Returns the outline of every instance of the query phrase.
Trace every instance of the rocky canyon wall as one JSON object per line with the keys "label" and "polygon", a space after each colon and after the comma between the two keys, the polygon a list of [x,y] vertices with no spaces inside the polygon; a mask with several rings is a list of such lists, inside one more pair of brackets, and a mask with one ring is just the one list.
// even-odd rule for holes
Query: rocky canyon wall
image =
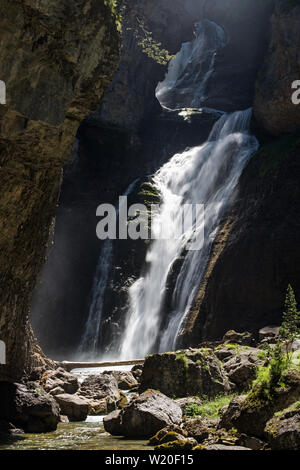
{"label": "rocky canyon wall", "polygon": [[229,326],[241,331],[246,329],[255,331],[267,324],[277,324],[281,322],[285,294],[288,283],[292,284],[299,303],[300,299],[300,260],[299,239],[300,217],[299,205],[300,193],[299,164],[300,142],[300,106],[292,103],[292,82],[300,77],[299,58],[300,39],[298,26],[300,21],[300,2],[278,1],[272,19],[269,46],[261,69],[257,77],[254,105],[254,113],[256,120],[253,130],[260,139],[261,148],[246,168],[240,182],[237,199],[234,207],[221,228],[218,239],[213,248],[205,279],[201,285],[191,313],[187,321],[184,340],[186,344],[197,343],[202,339],[222,337]]}
{"label": "rocky canyon wall", "polygon": [[109,6],[96,0],[81,0],[74,2],[63,0],[56,2],[41,0],[2,0],[0,6],[0,79],[6,82],[7,96],[6,105],[0,105],[0,266],[1,291],[0,296],[0,339],[6,342],[7,364],[0,366],[0,379],[18,380],[28,368],[46,360],[34,340],[28,317],[29,305],[36,278],[45,258],[47,245],[56,210],[62,176],[62,167],[69,158],[79,123],[87,114],[96,109],[113,76],[118,63],[120,40],[115,18]]}

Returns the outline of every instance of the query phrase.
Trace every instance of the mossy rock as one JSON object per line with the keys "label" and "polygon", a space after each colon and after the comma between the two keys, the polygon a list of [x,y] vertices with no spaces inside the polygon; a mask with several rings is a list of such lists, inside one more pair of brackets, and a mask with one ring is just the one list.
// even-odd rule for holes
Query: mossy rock
{"label": "mossy rock", "polygon": [[162,444],[155,447],[156,450],[182,450],[180,451],[187,450],[191,450],[194,448],[194,444],[192,440],[185,439],[187,440],[178,440]]}

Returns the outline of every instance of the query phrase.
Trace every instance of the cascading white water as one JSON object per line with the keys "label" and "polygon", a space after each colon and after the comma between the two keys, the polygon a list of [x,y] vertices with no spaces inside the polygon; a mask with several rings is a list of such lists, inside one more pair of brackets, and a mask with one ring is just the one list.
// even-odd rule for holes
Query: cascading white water
{"label": "cascading white water", "polygon": [[226,45],[227,40],[225,32],[220,26],[213,22],[208,20],[202,20],[195,24],[195,39],[190,42],[183,43],[182,48],[171,61],[168,68],[168,72],[164,80],[157,85],[156,92],[156,96],[162,106],[169,109],[178,109],[186,107],[193,108],[200,108],[205,98],[206,87],[214,69],[215,59],[217,51]]}
{"label": "cascading white water", "polygon": [[[211,245],[215,237],[220,218],[232,195],[242,171],[252,154],[258,147],[257,139],[248,133],[251,109],[222,116],[214,126],[207,142],[200,146],[176,155],[155,174],[153,181],[161,195],[162,203],[160,211],[153,221],[153,232],[156,239],[150,245],[146,259],[149,267],[146,274],[135,282],[129,290],[130,302],[126,329],[123,336],[120,350],[122,359],[142,357],[155,349],[165,351],[175,347],[178,333],[185,316],[189,309],[204,272]],[[172,239],[159,239],[160,228],[168,226],[170,233],[182,233],[182,219],[185,204],[205,204],[205,217],[201,223],[205,225],[205,237],[203,247],[198,251],[187,250],[179,273],[171,301],[172,307],[162,332],[163,312],[168,278],[171,268],[184,251],[193,233],[203,229],[200,225],[195,227],[192,220],[189,225],[185,225],[185,231],[181,237]]]}
{"label": "cascading white water", "polygon": [[[100,255],[94,278],[91,295],[91,301],[89,309],[89,314],[85,326],[78,350],[78,354],[81,358],[83,354],[88,358],[95,358],[98,347],[101,341],[101,325],[103,314],[103,310],[106,290],[109,282],[113,259],[113,241],[107,238],[104,242]],[[138,180],[138,178],[130,184],[122,196],[128,196],[134,188]],[[116,213],[118,214],[120,207],[118,207]]]}

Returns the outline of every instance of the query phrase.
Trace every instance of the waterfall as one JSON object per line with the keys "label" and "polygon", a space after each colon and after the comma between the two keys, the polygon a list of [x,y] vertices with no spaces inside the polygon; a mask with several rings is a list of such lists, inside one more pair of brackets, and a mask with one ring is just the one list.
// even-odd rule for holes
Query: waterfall
{"label": "waterfall", "polygon": [[[113,241],[109,239],[106,239],[101,250],[93,282],[91,294],[91,299],[88,316],[78,350],[79,356],[86,355],[92,358],[97,354],[98,346],[101,342],[101,327],[106,289],[107,289],[113,264]],[[128,196],[132,191],[139,179],[135,179],[128,187],[122,196]],[[116,212],[119,213],[120,208],[118,205]]]}
{"label": "waterfall", "polygon": [[[157,232],[157,239],[153,240],[147,252],[146,260],[148,267],[147,272],[129,288],[130,306],[128,313],[127,324],[120,347],[122,359],[142,357],[155,350],[164,351],[172,349],[176,346],[176,339],[183,321],[188,312],[204,273],[211,246],[215,238],[219,221],[230,200],[242,171],[251,156],[258,147],[258,142],[248,131],[251,115],[251,109],[230,114],[224,114],[214,126],[207,142],[200,146],[173,156],[154,176],[153,181],[162,198],[162,202],[159,214],[153,220],[153,233]],[[168,227],[169,233],[181,233],[185,204],[205,204],[204,216],[197,227],[191,218],[190,224],[185,225],[185,231],[181,237],[166,239],[159,239],[160,227]],[[168,279],[175,262],[184,257],[171,300],[171,311],[164,322],[163,320],[164,304],[166,299]],[[200,250],[186,250],[187,245],[193,234],[204,228],[205,237]]]}
{"label": "waterfall", "polygon": [[[142,357],[149,353],[174,349],[206,269],[212,245],[215,239],[222,216],[233,199],[236,186],[243,169],[258,146],[257,140],[248,132],[252,111],[250,109],[229,114],[224,113],[212,128],[209,138],[205,143],[174,156],[157,171],[152,181],[161,197],[160,210],[151,216],[152,239],[147,251],[145,263],[141,276],[128,288],[129,304],[122,338],[112,354],[124,360]],[[180,110],[182,115],[182,108],[200,108],[205,101],[208,82],[213,73],[217,51],[226,45],[228,39],[223,29],[212,21],[204,20],[196,23],[195,40],[183,44],[180,51],[170,63],[165,79],[157,86],[156,95],[162,107]],[[113,257],[113,243],[108,240],[103,244],[92,291],[92,300],[88,318],[79,350],[95,354],[101,339],[101,324],[103,313],[105,292],[109,282]],[[136,182],[124,193],[129,194]]]}
{"label": "waterfall", "polygon": [[195,39],[190,42],[183,43],[182,48],[171,61],[164,81],[160,82],[156,89],[156,96],[162,106],[169,109],[192,108],[197,108],[201,107],[205,99],[206,88],[209,80],[214,70],[216,54],[218,50],[226,45],[227,41],[226,35],[224,31],[220,26],[213,22],[208,20],[202,20],[195,24]]}

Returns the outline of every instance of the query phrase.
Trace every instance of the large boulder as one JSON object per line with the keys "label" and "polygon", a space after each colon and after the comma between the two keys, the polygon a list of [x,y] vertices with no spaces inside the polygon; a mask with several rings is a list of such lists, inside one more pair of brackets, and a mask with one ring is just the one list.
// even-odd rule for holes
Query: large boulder
{"label": "large boulder", "polygon": [[118,407],[120,403],[124,403],[124,398],[121,394],[118,388],[118,383],[114,375],[106,373],[88,376],[82,383],[78,394],[88,405],[90,415],[100,415],[114,410]]}
{"label": "large boulder", "polygon": [[141,390],[143,391],[149,388],[154,388],[171,397],[181,398],[195,395],[200,396],[214,397],[219,394],[226,393],[231,390],[231,386],[221,362],[217,359],[212,350],[206,349],[191,349],[169,353],[152,355],[146,358],[141,379]]}
{"label": "large boulder", "polygon": [[269,421],[267,423],[265,431],[268,441],[272,450],[300,450],[300,401],[294,406],[290,407],[282,412],[278,413]]}
{"label": "large boulder", "polygon": [[172,400],[158,391],[148,390],[138,397],[134,399],[123,409],[119,412],[113,412],[104,419],[104,429],[114,435],[121,435],[126,437],[146,439],[154,435],[160,430],[167,426],[174,424],[178,424],[181,422],[182,414],[181,408]]}
{"label": "large boulder", "polygon": [[70,421],[75,422],[85,421],[87,417],[89,409],[88,402],[82,398],[77,395],[61,394],[54,397],[61,409],[62,414],[67,416]]}
{"label": "large boulder", "polygon": [[0,419],[8,422],[22,429],[26,432],[33,433],[48,432],[56,430],[59,419],[60,410],[59,406],[53,398],[48,394],[37,384],[30,384],[27,386],[21,384],[5,382],[0,382]]}
{"label": "large boulder", "polygon": [[[44,373],[41,377],[40,382],[45,391],[49,393],[53,391],[58,388],[64,391],[61,393],[73,394],[77,392],[79,388],[79,385],[77,377],[61,368],[55,370],[49,370]],[[54,392],[53,395],[58,394]]]}
{"label": "large boulder", "polygon": [[97,399],[110,398],[113,400],[117,401],[120,397],[118,386],[118,382],[114,376],[106,373],[101,374],[88,376],[82,383],[80,389],[80,395],[89,398]]}

